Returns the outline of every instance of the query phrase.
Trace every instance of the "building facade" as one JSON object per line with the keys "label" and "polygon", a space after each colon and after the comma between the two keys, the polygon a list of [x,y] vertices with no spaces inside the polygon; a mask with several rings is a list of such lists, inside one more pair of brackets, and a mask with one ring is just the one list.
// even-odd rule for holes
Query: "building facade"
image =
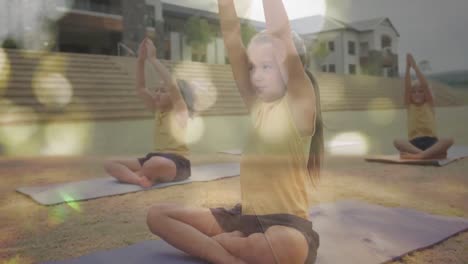
{"label": "building facade", "polygon": [[[8,36],[17,40],[27,49],[46,49],[64,52],[70,52],[113,55],[136,55],[139,41],[147,36],[154,40],[158,49],[158,57],[170,60],[184,60],[218,64],[223,64],[227,62],[223,41],[220,35],[218,17],[216,13],[164,3],[159,0],[134,0],[130,1],[116,0],[22,0],[16,1],[0,0],[5,2],[3,14],[0,10],[0,19],[4,20],[0,29],[0,38]],[[329,17],[317,16],[291,20],[291,27],[305,39],[314,60],[315,70],[340,74],[364,74],[393,77],[398,76],[398,50],[399,34],[388,18],[383,18],[347,23]],[[214,33],[212,40],[201,48],[193,48],[189,43],[185,31],[189,19],[194,16],[202,18],[209,23]],[[259,31],[265,28],[264,22],[241,20]]]}
{"label": "building facade", "polygon": [[321,71],[342,74],[364,74],[391,77],[398,77],[398,52],[399,34],[388,18],[379,18],[368,20],[346,23],[329,17],[317,16],[313,16],[294,20],[291,23],[293,28],[306,40],[314,58],[316,69]]}

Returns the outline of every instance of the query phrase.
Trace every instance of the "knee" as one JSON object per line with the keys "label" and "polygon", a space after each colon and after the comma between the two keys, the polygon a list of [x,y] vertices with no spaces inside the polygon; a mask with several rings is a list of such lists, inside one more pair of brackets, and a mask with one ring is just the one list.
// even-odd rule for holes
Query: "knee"
{"label": "knee", "polygon": [[448,138],[444,140],[448,146],[452,146],[454,143],[454,139],[452,138]]}
{"label": "knee", "polygon": [[160,203],[162,204],[157,204],[150,207],[147,214],[147,225],[150,230],[152,233],[157,235],[162,222],[167,218],[169,217],[170,212],[174,209],[175,205],[174,204],[166,203]]}
{"label": "knee", "polygon": [[270,246],[265,234],[261,233],[255,233],[247,236],[247,242],[244,249],[249,252],[248,257],[248,262],[257,263],[276,263],[275,259],[275,254]]}
{"label": "knee", "polygon": [[114,169],[117,164],[117,162],[113,160],[106,160],[104,163],[104,170],[109,173]]}
{"label": "knee", "polygon": [[149,173],[148,172],[158,171],[163,169],[169,165],[169,161],[165,159],[158,157],[152,157],[152,158],[145,162],[142,167],[143,172]]}
{"label": "knee", "polygon": [[304,263],[307,257],[308,253],[308,244],[306,239],[302,233],[295,229],[287,227],[281,226],[272,226],[267,230],[266,235],[270,244],[275,256],[279,263]]}

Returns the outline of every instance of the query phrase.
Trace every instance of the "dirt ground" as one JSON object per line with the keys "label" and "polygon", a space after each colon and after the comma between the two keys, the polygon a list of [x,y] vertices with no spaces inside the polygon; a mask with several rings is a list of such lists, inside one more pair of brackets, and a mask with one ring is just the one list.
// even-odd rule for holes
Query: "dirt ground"
{"label": "dirt ground", "polygon": [[[5,263],[34,263],[49,260],[58,260],[76,257],[96,251],[126,246],[140,241],[157,238],[151,235],[145,224],[146,211],[151,205],[158,202],[174,202],[206,207],[231,206],[240,200],[239,177],[203,183],[195,183],[154,190],[49,207],[40,205],[25,196],[15,192],[16,187],[82,180],[104,175],[100,163],[102,159],[78,158],[67,158],[0,159],[0,213],[0,260]],[[442,168],[389,165],[363,162],[362,157],[342,157],[332,156],[327,157],[321,183],[311,201],[312,205],[320,203],[348,199],[355,199],[390,207],[398,206],[410,208],[434,214],[468,218],[468,160],[463,160]],[[415,264],[424,263],[443,263],[464,264],[468,263],[468,232],[464,232],[429,249],[410,254],[404,257],[401,263]],[[213,162],[236,161],[238,157],[219,154],[210,156],[193,156],[194,164]]]}

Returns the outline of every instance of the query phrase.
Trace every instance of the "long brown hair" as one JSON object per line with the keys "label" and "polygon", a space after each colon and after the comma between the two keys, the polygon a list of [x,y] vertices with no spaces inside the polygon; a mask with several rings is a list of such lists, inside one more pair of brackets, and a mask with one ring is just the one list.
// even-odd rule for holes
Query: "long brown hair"
{"label": "long brown hair", "polygon": [[[304,68],[305,72],[312,83],[315,94],[316,100],[315,132],[311,139],[309,150],[309,154],[307,166],[312,185],[316,186],[320,178],[320,170],[322,166],[324,153],[324,143],[323,122],[321,110],[320,96],[319,85],[312,73],[308,70],[309,62],[307,54],[307,50],[303,40],[296,32],[292,31],[292,37],[297,53],[300,58]],[[265,30],[256,34],[251,40],[249,44],[271,42],[273,37]]]}
{"label": "long brown hair", "polygon": [[315,132],[311,139],[309,150],[309,155],[307,167],[312,182],[315,186],[320,178],[320,173],[323,161],[324,151],[324,135],[323,128],[324,128],[321,110],[320,93],[319,86],[317,81],[313,74],[307,69],[309,65],[309,59],[307,55],[307,50],[303,40],[297,33],[293,31],[292,34],[293,41],[295,45],[298,54],[304,67],[305,71],[311,82],[315,93],[316,101],[316,111],[315,128]]}

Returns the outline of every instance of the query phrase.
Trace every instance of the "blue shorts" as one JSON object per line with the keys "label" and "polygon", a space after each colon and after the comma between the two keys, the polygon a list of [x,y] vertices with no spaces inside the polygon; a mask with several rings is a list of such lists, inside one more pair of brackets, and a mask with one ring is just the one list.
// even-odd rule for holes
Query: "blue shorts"
{"label": "blue shorts", "polygon": [[424,151],[433,146],[439,140],[435,137],[431,137],[425,136],[423,137],[418,137],[411,140],[410,141],[411,144],[421,150]]}

